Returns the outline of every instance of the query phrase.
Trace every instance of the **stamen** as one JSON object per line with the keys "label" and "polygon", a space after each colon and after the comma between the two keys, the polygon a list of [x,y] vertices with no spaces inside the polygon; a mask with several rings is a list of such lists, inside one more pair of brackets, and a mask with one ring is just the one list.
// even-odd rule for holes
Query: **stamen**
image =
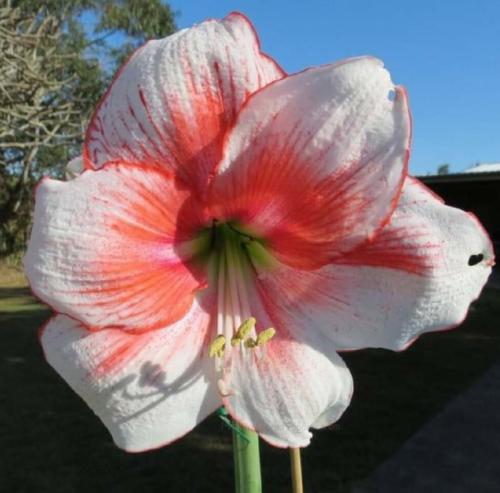
{"label": "stamen", "polygon": [[235,251],[236,245],[236,240],[229,235],[225,237],[225,247],[227,271],[227,278],[229,291],[228,302],[231,307],[231,330],[226,332],[228,339],[232,341],[234,333],[234,329],[241,326],[243,317],[241,313],[240,298],[238,290],[238,282],[237,275],[238,268],[237,263],[239,259],[239,252]]}
{"label": "stamen", "polygon": [[225,348],[225,344],[226,338],[222,335],[218,335],[212,342],[209,347],[209,357],[216,357],[220,358],[223,356]]}
{"label": "stamen", "polygon": [[[246,266],[242,260],[241,255],[236,255],[236,267],[235,272],[237,283],[239,290],[239,297],[241,305],[242,314],[245,320],[251,319],[255,320],[250,314],[249,299],[249,295],[246,284],[247,280],[245,278],[243,273]],[[256,324],[254,324],[251,330],[253,330]]]}
{"label": "stamen", "polygon": [[[251,242],[249,238],[243,237],[229,225],[219,225],[217,230],[220,235],[216,244],[215,258],[218,262],[216,269],[218,294],[217,307],[217,324],[215,338],[209,346],[209,356],[215,359],[215,365],[218,378],[217,383],[220,396],[225,397],[231,394],[231,374],[233,370],[233,357],[244,358],[260,358],[264,356],[261,349],[275,334],[274,328],[268,328],[257,334],[256,329],[256,320],[251,314],[250,303],[252,292],[252,286],[247,285],[253,275],[253,271],[248,256],[248,251],[245,247]],[[233,356],[235,349],[239,352],[238,356]],[[246,347],[253,351],[245,351]]]}
{"label": "stamen", "polygon": [[253,348],[261,347],[275,336],[276,332],[274,328],[270,327],[262,331],[257,335],[257,339],[249,338],[245,341],[245,347],[252,349]]}
{"label": "stamen", "polygon": [[255,339],[251,338],[250,338],[245,341],[245,347],[250,349],[253,348],[257,347],[257,343]]}
{"label": "stamen", "polygon": [[261,346],[268,342],[270,340],[275,336],[276,332],[274,328],[270,327],[260,332],[257,337],[257,341],[256,342],[257,346]]}
{"label": "stamen", "polygon": [[250,317],[244,321],[237,330],[236,335],[232,338],[231,342],[232,346],[235,346],[241,342],[244,342],[255,327],[256,321],[254,317]]}
{"label": "stamen", "polygon": [[225,263],[224,258],[219,258],[218,279],[218,296],[217,319],[217,334],[219,335],[223,334],[224,330],[224,326],[225,290]]}

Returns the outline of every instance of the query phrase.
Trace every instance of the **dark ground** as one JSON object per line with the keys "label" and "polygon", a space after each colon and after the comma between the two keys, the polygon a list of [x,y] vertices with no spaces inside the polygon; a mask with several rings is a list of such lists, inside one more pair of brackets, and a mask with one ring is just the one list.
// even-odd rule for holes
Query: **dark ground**
{"label": "dark ground", "polygon": [[[231,433],[217,417],[211,417],[186,437],[166,448],[138,455],[130,455],[116,448],[102,424],[85,405],[44,361],[37,339],[37,330],[50,313],[31,299],[22,281],[2,274],[0,293],[0,492],[72,493],[129,492],[230,492],[233,488],[231,444]],[[306,493],[349,492],[388,458],[411,436],[445,406],[447,402],[469,387],[500,358],[500,332],[497,327],[500,314],[500,291],[487,289],[475,304],[462,327],[451,332],[426,335],[404,353],[374,350],[345,354],[344,357],[354,376],[355,393],[351,407],[336,426],[315,433],[312,443],[302,454]],[[288,452],[262,444],[263,483],[266,492],[290,492]]]}
{"label": "dark ground", "polygon": [[445,492],[462,493],[498,493],[500,489],[500,469],[497,464],[500,453],[500,414],[498,410],[500,402],[500,364],[496,364],[475,384],[450,402],[445,409],[421,428],[399,450],[377,469],[364,484],[354,490],[354,493],[441,493]]}

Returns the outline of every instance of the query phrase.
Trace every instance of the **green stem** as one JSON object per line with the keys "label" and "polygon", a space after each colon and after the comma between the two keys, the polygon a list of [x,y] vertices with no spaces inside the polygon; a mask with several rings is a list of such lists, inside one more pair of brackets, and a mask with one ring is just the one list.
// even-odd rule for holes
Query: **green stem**
{"label": "green stem", "polygon": [[235,478],[235,493],[262,493],[259,445],[259,439],[257,433],[233,423],[237,429],[233,429],[233,447]]}

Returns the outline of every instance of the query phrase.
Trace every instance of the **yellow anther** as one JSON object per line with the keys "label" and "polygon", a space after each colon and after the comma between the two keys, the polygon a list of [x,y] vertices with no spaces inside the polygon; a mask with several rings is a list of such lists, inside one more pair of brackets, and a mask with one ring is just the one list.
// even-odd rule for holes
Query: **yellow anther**
{"label": "yellow anther", "polygon": [[249,348],[253,348],[264,345],[267,342],[273,338],[276,332],[274,328],[270,327],[262,331],[257,335],[257,339],[249,338],[245,339],[245,347]]}
{"label": "yellow anther", "polygon": [[245,340],[253,329],[255,328],[256,320],[254,317],[250,317],[244,321],[240,326],[237,331],[234,338],[235,339]]}
{"label": "yellow anther", "polygon": [[257,346],[257,342],[253,339],[252,338],[248,338],[245,342],[245,347],[250,348],[255,348]]}
{"label": "yellow anther", "polygon": [[254,317],[250,317],[244,321],[240,326],[231,340],[231,344],[233,347],[246,340],[251,332],[255,327],[256,321]]}
{"label": "yellow anther", "polygon": [[234,348],[236,346],[241,342],[243,342],[243,340],[237,337],[233,337],[231,340],[231,344]]}
{"label": "yellow anther", "polygon": [[219,357],[219,358],[223,356],[225,347],[225,337],[222,335],[218,335],[210,345],[209,348],[209,357],[215,357],[215,356]]}
{"label": "yellow anther", "polygon": [[257,346],[261,346],[273,338],[276,332],[274,328],[270,327],[262,331],[258,334],[256,344]]}

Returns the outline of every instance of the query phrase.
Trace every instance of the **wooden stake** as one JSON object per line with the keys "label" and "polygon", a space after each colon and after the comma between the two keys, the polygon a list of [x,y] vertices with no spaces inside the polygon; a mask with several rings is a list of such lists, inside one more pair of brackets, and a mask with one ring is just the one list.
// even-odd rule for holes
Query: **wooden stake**
{"label": "wooden stake", "polygon": [[303,493],[303,487],[302,472],[301,463],[300,448],[290,448],[291,473],[292,479],[292,489],[293,493]]}

